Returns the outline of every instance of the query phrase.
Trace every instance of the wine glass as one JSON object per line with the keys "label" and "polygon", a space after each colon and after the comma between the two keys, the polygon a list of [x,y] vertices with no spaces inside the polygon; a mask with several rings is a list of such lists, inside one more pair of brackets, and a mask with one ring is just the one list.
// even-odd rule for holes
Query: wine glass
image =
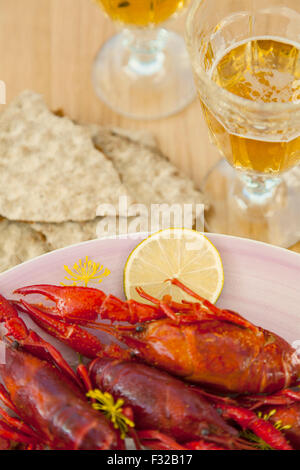
{"label": "wine glass", "polygon": [[188,13],[186,27],[186,40],[192,63],[196,85],[204,115],[212,139],[224,157],[209,173],[203,182],[203,189],[211,200],[211,208],[206,215],[206,226],[209,231],[254,238],[287,247],[300,240],[300,22],[300,0],[199,0],[195,0]]}
{"label": "wine glass", "polygon": [[184,8],[188,0],[96,0],[108,16],[114,21],[121,31],[103,45],[97,55],[93,65],[92,75],[94,87],[97,94],[102,100],[115,111],[129,117],[139,119],[155,119],[171,115],[181,110],[194,99],[196,93],[189,59],[184,40],[179,34],[162,28],[161,24]]}

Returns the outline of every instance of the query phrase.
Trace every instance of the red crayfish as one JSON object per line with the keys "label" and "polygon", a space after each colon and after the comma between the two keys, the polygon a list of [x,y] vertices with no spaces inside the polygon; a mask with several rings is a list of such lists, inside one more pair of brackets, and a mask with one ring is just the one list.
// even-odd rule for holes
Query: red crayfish
{"label": "red crayfish", "polygon": [[[18,304],[42,328],[85,356],[92,358],[107,353],[98,338],[82,329],[79,325],[95,328],[108,333],[127,345],[131,352],[143,361],[161,368],[190,382],[206,385],[222,391],[246,394],[271,393],[294,384],[300,375],[300,358],[287,342],[275,334],[254,325],[235,312],[219,308],[191,291],[174,278],[171,282],[195,297],[197,301],[176,303],[167,295],[160,301],[147,295],[142,289],[137,289],[141,296],[154,304],[153,306],[130,300],[125,302],[110,295],[106,296],[102,291],[93,288],[41,285],[25,287],[15,290],[17,294],[25,295],[37,293],[45,296],[55,302],[55,307],[44,307],[29,304],[23,300]],[[102,319],[121,322],[125,321],[135,326],[116,326],[104,325],[96,321],[98,316]],[[119,352],[121,356],[128,357],[128,352]]]}
{"label": "red crayfish", "polygon": [[[212,413],[213,423],[207,419],[207,409],[215,408],[224,420],[238,422],[240,429],[249,429],[273,448],[284,449],[291,448],[281,432],[272,425],[272,415],[268,421],[254,413],[253,409],[260,406],[265,415],[273,402],[267,401],[280,397],[282,410],[287,408],[283,398],[288,387],[296,383],[300,370],[300,361],[295,351],[286,341],[274,334],[254,325],[235,312],[218,308],[193,292],[174,279],[170,281],[196,298],[196,302],[173,302],[169,295],[160,300],[154,299],[139,288],[140,295],[154,304],[148,305],[130,300],[125,302],[92,288],[42,285],[25,287],[14,291],[21,295],[42,294],[56,303],[54,307],[26,303],[23,299],[9,303],[11,308],[0,308],[0,321],[4,322],[8,332],[22,342],[25,348],[33,351],[42,338],[37,341],[33,331],[27,335],[19,334],[19,324],[14,306],[26,313],[43,329],[83,355],[95,360],[90,365],[91,383],[88,374],[83,377],[88,389],[93,385],[110,392],[116,399],[122,397],[127,407],[132,411],[136,426],[136,438],[155,448],[184,448],[188,449],[215,448],[246,448],[247,444],[236,436],[236,432]],[[165,389],[183,399],[169,403],[173,406],[174,419],[169,422],[170,428],[166,427],[166,417],[171,417],[168,406],[156,412],[162,389],[159,384],[162,378],[156,374],[163,374]],[[125,350],[116,345],[104,346],[96,336],[81,327],[91,327],[106,332],[124,343],[129,348]],[[212,395],[198,388],[195,384],[200,384],[221,392],[234,392],[245,396],[240,400]],[[143,403],[143,395],[148,386],[158,392],[159,397],[153,392],[155,401],[150,404]],[[140,383],[140,394],[136,398],[124,371],[132,373],[132,380]],[[60,357],[60,367],[67,372],[73,381],[79,380],[72,370]],[[109,319],[113,322],[127,322],[131,325],[105,325],[96,320],[99,315],[100,320]],[[183,413],[188,403],[197,410],[193,416]],[[190,425],[184,425],[190,418],[198,431],[188,432]],[[185,383],[155,368],[157,367],[184,379]],[[287,424],[283,432],[290,436],[292,427]],[[54,354],[50,345],[45,350],[47,355]],[[148,407],[150,413],[146,420],[143,414]],[[110,383],[110,378],[115,375],[114,387]],[[142,361],[156,367],[151,367],[136,361]],[[183,386],[188,398],[184,401]],[[292,403],[297,411],[298,400]],[[260,394],[269,394],[278,392],[268,397]],[[203,400],[196,406],[197,398]],[[187,416],[187,421],[178,417]],[[138,406],[143,412],[137,412]]]}
{"label": "red crayfish", "polygon": [[[14,334],[14,338],[18,340],[17,344],[5,345],[5,360],[0,366],[0,376],[5,386],[0,385],[0,400],[15,414],[22,419],[9,415],[6,410],[0,407],[0,436],[3,447],[9,448],[11,443],[21,443],[28,449],[39,449],[45,447],[53,449],[75,450],[80,449],[115,449],[120,447],[120,439],[110,422],[102,415],[93,410],[87,402],[80,381],[58,351],[33,331],[28,329],[11,304],[0,295],[0,312],[7,317],[6,326],[9,332]],[[16,349],[17,345],[22,345],[22,350]]]}
{"label": "red crayfish", "polygon": [[[234,449],[251,448],[246,442],[238,438],[235,431],[225,427],[220,418],[237,423],[241,429],[252,431],[256,437],[274,449],[291,450],[290,446],[280,431],[269,422],[258,416],[250,409],[244,408],[235,400],[210,394],[187,384],[168,374],[150,366],[143,364],[106,358],[100,358],[91,362],[89,368],[90,379],[93,385],[111,394],[115,397],[122,398],[127,406],[131,406],[136,427],[140,430],[139,437],[148,443],[152,440],[154,444],[154,448],[167,449],[168,445],[163,439],[159,440],[153,432],[148,432],[149,429],[157,429],[165,435],[174,437],[181,445],[181,449],[223,449],[230,448]],[[215,412],[211,412],[211,405],[215,406]]]}
{"label": "red crayfish", "polygon": [[[15,307],[0,295],[0,312],[6,319],[5,325],[8,330],[7,338],[13,337],[18,341],[6,347],[5,363],[0,365],[0,376],[6,387],[0,386],[0,398],[9,409],[23,420],[13,417],[0,407],[0,436],[4,448],[9,447],[9,442],[21,443],[27,449],[39,449],[43,448],[76,450],[81,449],[124,449],[124,443],[120,435],[103,415],[93,410],[83,394],[83,384],[89,392],[91,388],[90,378],[83,365],[79,365],[77,376],[56,349],[32,330],[28,330],[23,320],[19,317]],[[165,448],[182,449],[183,447],[175,441],[174,437],[180,440],[198,439],[196,444],[204,448],[212,442],[222,442],[230,444],[242,445],[237,438],[237,431],[227,424],[208,401],[187,388],[182,382],[165,374],[166,389],[177,394],[180,411],[184,412],[185,407],[192,407],[185,410],[187,421],[180,423],[181,419],[174,408],[174,426],[165,427],[158,422],[166,416],[167,408],[157,416],[157,420],[147,420],[132,434],[138,446],[140,441],[144,443],[153,442]],[[127,413],[139,423],[143,421],[136,413],[136,409],[128,402]],[[153,386],[156,379],[162,379],[165,373],[149,368],[154,373]],[[99,373],[99,364],[94,363],[90,367],[91,371],[96,366]],[[143,370],[138,375],[142,381],[145,374]],[[198,438],[208,435],[207,442]],[[149,367],[136,364],[137,367]],[[187,429],[193,423],[192,430]],[[148,406],[146,398],[144,406]]]}

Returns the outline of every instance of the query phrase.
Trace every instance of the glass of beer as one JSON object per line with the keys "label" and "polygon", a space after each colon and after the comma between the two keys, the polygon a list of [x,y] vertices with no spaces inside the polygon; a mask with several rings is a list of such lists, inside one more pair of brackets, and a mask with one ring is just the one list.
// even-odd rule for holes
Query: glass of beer
{"label": "glass of beer", "polygon": [[96,0],[96,2],[115,23],[120,32],[107,41],[101,48],[97,55],[93,65],[92,75],[94,87],[97,94],[106,104],[119,113],[132,118],[141,119],[153,119],[168,116],[181,110],[195,98],[196,94],[189,58],[183,37],[173,31],[169,31],[162,27],[169,18],[174,16],[184,9],[188,0]]}
{"label": "glass of beer", "polygon": [[211,200],[211,207],[206,216],[207,230],[253,238],[287,247],[300,240],[300,21],[300,0],[195,0],[188,13],[186,28],[186,40],[192,63],[197,91],[211,138],[223,157],[209,173],[203,182],[203,189]]}

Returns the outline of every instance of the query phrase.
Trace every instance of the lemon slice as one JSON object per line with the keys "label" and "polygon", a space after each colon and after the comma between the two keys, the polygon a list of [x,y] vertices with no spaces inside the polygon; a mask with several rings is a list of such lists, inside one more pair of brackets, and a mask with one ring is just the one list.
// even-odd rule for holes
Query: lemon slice
{"label": "lemon slice", "polygon": [[131,253],[126,263],[124,273],[124,288],[127,299],[133,299],[142,302],[147,302],[138,295],[135,287],[142,287],[147,293],[156,298],[160,299],[168,293],[176,301],[186,300],[195,301],[195,299],[166,280],[172,278],[177,278],[190,289],[214,303],[218,298],[222,290],[224,282],[224,272],[221,257],[215,246],[202,233],[188,229],[170,228],[156,233],[141,242]]}

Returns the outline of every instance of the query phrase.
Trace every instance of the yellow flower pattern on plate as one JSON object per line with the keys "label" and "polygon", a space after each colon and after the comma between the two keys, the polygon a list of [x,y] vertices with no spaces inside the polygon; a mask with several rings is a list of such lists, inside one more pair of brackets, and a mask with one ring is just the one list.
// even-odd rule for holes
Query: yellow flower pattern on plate
{"label": "yellow flower pattern on plate", "polygon": [[[101,283],[105,277],[106,277],[110,274],[110,270],[106,268],[102,265],[93,261],[86,256],[84,263],[81,258],[79,261],[74,263],[72,270],[66,265],[63,266],[68,275],[63,278],[70,282],[75,286],[82,285],[86,287],[88,286],[89,282]],[[61,282],[61,285],[71,285]]]}

